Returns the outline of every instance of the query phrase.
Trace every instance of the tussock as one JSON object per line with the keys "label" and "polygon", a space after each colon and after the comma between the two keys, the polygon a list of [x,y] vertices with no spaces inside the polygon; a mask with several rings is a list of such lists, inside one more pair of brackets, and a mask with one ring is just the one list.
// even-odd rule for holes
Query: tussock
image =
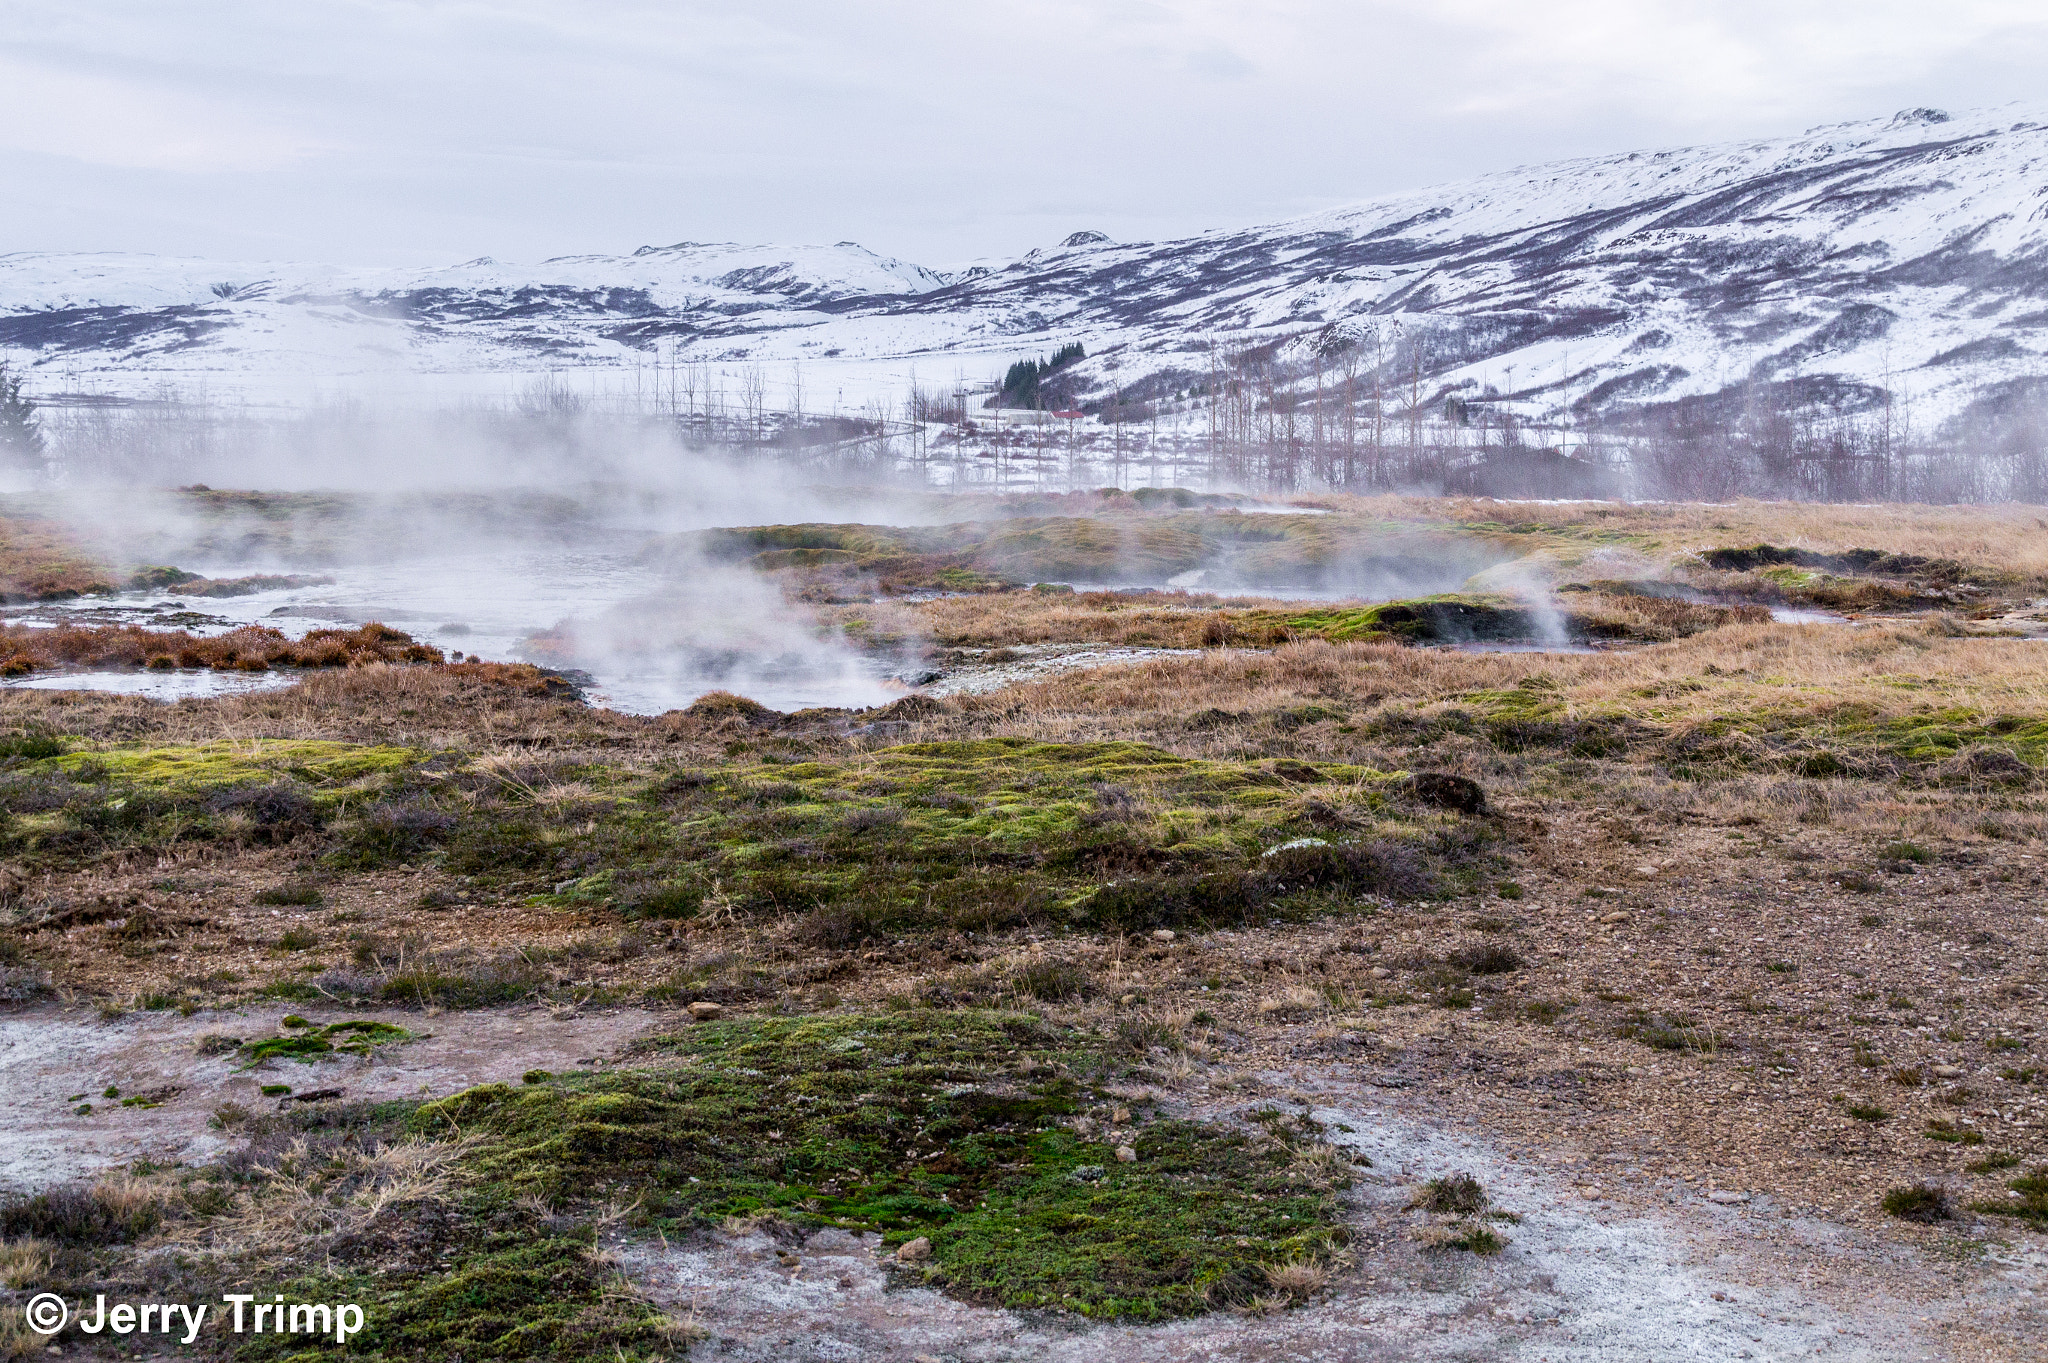
{"label": "tussock", "polygon": [[364,1231],[386,1211],[420,1203],[445,1201],[464,1181],[460,1166],[472,1143],[459,1136],[440,1140],[408,1139],[370,1147],[300,1135],[277,1147],[255,1149],[230,1164],[239,1184],[226,1211],[210,1218],[177,1223],[155,1242],[157,1247],[231,1259],[250,1269],[302,1259],[322,1244]]}

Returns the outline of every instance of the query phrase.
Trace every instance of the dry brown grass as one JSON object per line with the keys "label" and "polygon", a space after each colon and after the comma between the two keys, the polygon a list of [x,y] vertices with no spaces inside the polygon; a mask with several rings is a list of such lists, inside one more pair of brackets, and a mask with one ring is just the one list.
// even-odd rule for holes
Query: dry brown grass
{"label": "dry brown grass", "polygon": [[[945,597],[913,604],[885,603],[827,608],[819,615],[853,636],[887,648],[926,638],[942,647],[976,649],[1083,643],[1146,648],[1269,647],[1317,637],[1319,604],[1253,596],[1223,597],[1192,592],[1059,593],[1015,592]],[[1768,609],[1752,605],[1729,606],[1664,598],[1574,591],[1558,598],[1572,632],[1594,638],[1662,642],[1733,624],[1768,621]]]}
{"label": "dry brown grass", "polygon": [[895,638],[928,637],[946,646],[980,648],[1056,643],[1098,643],[1137,647],[1193,648],[1240,642],[1281,642],[1281,637],[1249,639],[1237,624],[1248,611],[1278,616],[1300,614],[1303,603],[1251,596],[1223,597],[1208,594],[1161,591],[1138,593],[1089,592],[1075,593],[1010,592],[944,597],[911,605],[870,605],[836,608],[827,618],[865,620],[876,633]]}
{"label": "dry brown grass", "polygon": [[1297,984],[1262,999],[1257,1006],[1259,1013],[1264,1016],[1283,1019],[1305,1017],[1325,1011],[1329,1005],[1323,993],[1314,987]]}
{"label": "dry brown grass", "polygon": [[93,1186],[93,1197],[120,1220],[129,1221],[141,1220],[148,1213],[163,1206],[174,1194],[174,1186],[167,1178],[140,1176],[125,1170],[116,1170],[101,1176]]}
{"label": "dry brown grass", "polygon": [[1763,543],[1835,553],[1858,547],[1996,566],[2027,575],[2048,575],[2048,508],[2023,504],[1937,506],[1912,504],[1853,505],[1742,500],[1727,504],[1522,503],[1469,498],[1369,497],[1338,496],[1317,500],[1344,512],[1400,521],[1527,524],[1647,536],[1666,554]]}
{"label": "dry brown grass", "polygon": [[1269,1286],[1295,1299],[1305,1298],[1328,1285],[1333,1275],[1330,1267],[1321,1261],[1302,1260],[1265,1266],[1263,1272]]}
{"label": "dry brown grass", "polygon": [[188,632],[151,630],[136,626],[0,626],[0,674],[14,675],[61,666],[177,668],[206,668],[261,672],[273,667],[326,668],[355,666],[367,663],[442,663],[442,651],[416,642],[408,635],[375,622],[350,630],[317,628],[296,642],[272,627],[248,626],[217,636],[197,636]]}
{"label": "dry brown grass", "polygon": [[361,1231],[388,1209],[444,1199],[453,1192],[462,1178],[459,1163],[470,1147],[464,1140],[405,1140],[370,1150],[352,1144],[320,1145],[303,1136],[282,1147],[255,1155],[245,1173],[246,1183],[227,1212],[207,1219],[174,1222],[159,1239],[160,1246],[234,1259],[246,1265],[276,1264],[305,1255],[308,1245]]}
{"label": "dry brown grass", "polygon": [[0,600],[13,601],[67,597],[111,590],[111,571],[92,559],[66,528],[53,521],[32,517],[0,517]]}
{"label": "dry brown grass", "polygon": [[1946,636],[1940,629],[1905,623],[1857,628],[1763,624],[1731,627],[1652,648],[1590,655],[1487,654],[1415,649],[1393,644],[1296,643],[1263,655],[1224,654],[1167,658],[1067,675],[957,702],[962,712],[1002,714],[1013,731],[1044,738],[1134,737],[1209,708],[1255,713],[1320,701],[1365,707],[1393,701],[1424,708],[1481,692],[1511,688],[1534,674],[1554,683],[1565,718],[1625,710],[1667,727],[1790,707],[1820,716],[1852,704],[1879,718],[1956,705],[2003,713],[2036,714],[2048,693],[2048,647],[2028,641]]}
{"label": "dry brown grass", "polygon": [[33,1332],[26,1325],[21,1307],[8,1306],[0,1309],[0,1359],[10,1363],[42,1356],[51,1337]]}
{"label": "dry brown grass", "polygon": [[1330,1188],[1348,1185],[1355,1175],[1350,1153],[1340,1147],[1323,1143],[1304,1145],[1297,1151],[1290,1167],[1291,1172],[1310,1186],[1321,1188]]}
{"label": "dry brown grass", "polygon": [[52,1266],[52,1247],[38,1239],[25,1238],[0,1243],[0,1286],[15,1290],[30,1290],[39,1284]]}
{"label": "dry brown grass", "polygon": [[292,686],[195,703],[168,705],[141,697],[82,691],[9,689],[0,692],[0,728],[69,733],[113,741],[201,742],[226,738],[324,738],[436,748],[458,747],[487,752],[504,746],[529,751],[537,747],[620,747],[643,743],[650,753],[673,741],[678,721],[651,720],[582,706],[539,670],[523,664],[369,665],[310,671]]}
{"label": "dry brown grass", "polygon": [[1757,605],[1719,605],[1662,597],[1573,592],[1560,594],[1561,608],[1569,613],[1572,632],[1589,638],[1660,642],[1687,638],[1731,625],[1754,625],[1770,621],[1769,608]]}

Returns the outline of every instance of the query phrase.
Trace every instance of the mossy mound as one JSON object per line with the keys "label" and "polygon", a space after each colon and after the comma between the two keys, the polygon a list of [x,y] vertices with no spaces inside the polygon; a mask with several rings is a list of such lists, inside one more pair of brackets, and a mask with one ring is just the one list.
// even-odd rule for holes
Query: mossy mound
{"label": "mossy mound", "polygon": [[[246,1070],[270,1059],[291,1059],[306,1063],[340,1053],[368,1057],[376,1047],[413,1040],[413,1034],[404,1028],[368,1019],[352,1019],[322,1026],[309,1024],[295,1034],[274,1036],[249,1043],[241,1048],[238,1056]],[[303,1019],[287,1018],[285,1024],[303,1023]]]}
{"label": "mossy mound", "polygon": [[2006,569],[1967,564],[1954,559],[1859,548],[1833,553],[1760,544],[1706,549],[1693,556],[1699,566],[1736,576],[1718,589],[1804,603],[1841,611],[1898,610],[1942,606],[1982,599],[1986,593],[2009,594],[2037,589],[2038,584]]}
{"label": "mossy mound", "polygon": [[[808,932],[823,945],[847,945],[874,936],[938,925],[987,929],[1026,923],[1091,923],[1095,892],[1107,879],[1125,882],[1127,896],[1151,884],[1164,896],[1184,876],[1257,868],[1266,850],[1317,831],[1332,809],[1345,809],[1356,840],[1412,842],[1417,864],[1429,861],[1434,824],[1391,807],[1384,790],[1400,775],[1340,764],[1246,763],[1183,758],[1143,743],[1052,744],[1022,739],[985,739],[907,745],[873,752],[863,763],[799,762],[678,776],[649,794],[674,812],[674,821],[647,831],[669,843],[661,868],[634,871],[702,885],[719,884],[745,904],[812,915]],[[1218,903],[1232,921],[1315,886],[1304,884]],[[600,885],[588,880],[557,890],[568,897],[622,895],[630,874],[615,868]],[[1429,881],[1423,874],[1399,882],[1408,891]],[[479,858],[474,873],[493,871]]]}
{"label": "mossy mound", "polygon": [[163,746],[128,745],[76,750],[47,760],[43,765],[75,777],[89,772],[106,779],[160,791],[202,790],[289,777],[315,787],[338,787],[370,777],[401,771],[419,762],[424,755],[412,749],[386,745],[369,746],[330,741],[269,739]]}
{"label": "mossy mound", "polygon": [[1530,610],[1496,599],[1450,595],[1307,612],[1288,618],[1286,625],[1295,635],[1319,637],[1334,642],[1392,639],[1413,643],[1446,643],[1530,638],[1537,633],[1537,622]]}
{"label": "mossy mound", "polygon": [[35,865],[75,865],[105,854],[168,849],[175,844],[220,839],[276,845],[319,833],[330,819],[408,779],[426,755],[403,747],[306,740],[248,740],[179,745],[74,746],[80,742],[33,736],[18,743],[20,757],[0,756],[0,848]]}
{"label": "mossy mound", "polygon": [[1335,1198],[1293,1167],[1304,1132],[1242,1131],[1144,1114],[1126,1137],[1138,1158],[1120,1163],[1113,1143],[1076,1134],[1074,1115],[1113,1102],[1100,1088],[1118,1069],[1106,1041],[1011,1013],[950,1012],[713,1023],[644,1047],[662,1066],[515,1087],[489,1085],[419,1108],[412,1126],[424,1134],[459,1131],[480,1143],[472,1162],[490,1198],[637,1198],[639,1225],[672,1235],[738,1215],[772,1212],[799,1223],[881,1231],[891,1243],[929,1236],[933,1254],[923,1278],[959,1295],[1013,1307],[1056,1307],[1099,1318],[1158,1319],[1244,1302],[1261,1287],[1260,1264],[1312,1257],[1334,1247],[1341,1235]]}

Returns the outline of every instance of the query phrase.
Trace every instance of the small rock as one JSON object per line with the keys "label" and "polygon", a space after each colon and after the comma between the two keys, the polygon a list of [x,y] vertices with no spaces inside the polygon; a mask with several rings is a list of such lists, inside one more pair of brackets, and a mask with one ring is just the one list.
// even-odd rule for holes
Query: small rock
{"label": "small rock", "polygon": [[943,1363],[942,1359],[935,1355],[921,1353],[913,1356],[912,1363]]}
{"label": "small rock", "polygon": [[1118,1146],[1115,1152],[1118,1161],[1124,1163],[1136,1162],[1138,1155],[1134,1148],[1128,1145]]}
{"label": "small rock", "polygon": [[1170,942],[1176,939],[1175,931],[1168,929],[1158,929],[1153,931],[1151,935],[1154,940],[1162,942]]}
{"label": "small rock", "polygon": [[1121,996],[1118,1003],[1123,1006],[1129,1006],[1135,1004],[1138,1000],[1138,996],[1134,993],[1128,993]]}
{"label": "small rock", "polygon": [[1962,1077],[1966,1072],[1962,1067],[1950,1064],[1937,1064],[1932,1067],[1932,1072],[1937,1078],[1950,1079]]}
{"label": "small rock", "polygon": [[1715,1190],[1707,1194],[1708,1200],[1721,1205],[1735,1205],[1748,1202],[1750,1198],[1748,1194],[1729,1190]]}
{"label": "small rock", "polygon": [[901,1245],[895,1255],[898,1262],[908,1264],[921,1262],[931,1256],[931,1243],[928,1237],[920,1236]]}
{"label": "small rock", "polygon": [[1384,967],[1373,967],[1370,972],[1371,978],[1383,980],[1391,977],[1391,971]]}
{"label": "small rock", "polygon": [[1644,876],[1654,876],[1659,873],[1659,868],[1654,865],[1642,865],[1635,868],[1636,874]]}
{"label": "small rock", "polygon": [[313,1103],[337,1099],[344,1096],[344,1089],[337,1087],[330,1087],[296,1094],[290,1094],[280,1098],[278,1104],[280,1111],[292,1103]]}
{"label": "small rock", "polygon": [[703,1022],[717,1019],[723,1014],[723,1006],[715,1002],[699,1000],[689,1004],[687,1010],[695,1021]]}
{"label": "small rock", "polygon": [[1125,1107],[1119,1107],[1113,1110],[1112,1119],[1113,1124],[1120,1125],[1128,1124],[1131,1120],[1131,1111]]}
{"label": "small rock", "polygon": [[1633,916],[1626,910],[1617,910],[1600,916],[1599,922],[1613,924],[1630,922]]}

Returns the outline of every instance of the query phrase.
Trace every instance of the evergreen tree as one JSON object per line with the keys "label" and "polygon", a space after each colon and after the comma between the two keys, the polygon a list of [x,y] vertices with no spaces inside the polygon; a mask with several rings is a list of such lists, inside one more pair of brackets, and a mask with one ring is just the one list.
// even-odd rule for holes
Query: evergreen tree
{"label": "evergreen tree", "polygon": [[1043,371],[1038,361],[1025,360],[1012,364],[1006,374],[1002,388],[1002,395],[1007,405],[1027,407],[1036,406],[1038,382]]}
{"label": "evergreen tree", "polygon": [[36,412],[36,406],[23,392],[24,380],[10,371],[4,363],[0,363],[0,462],[40,470],[45,448],[45,441]]}
{"label": "evergreen tree", "polygon": [[1041,405],[1039,387],[1043,379],[1064,366],[1085,358],[1085,350],[1081,343],[1075,342],[1058,348],[1048,360],[1024,360],[1012,364],[1006,373],[999,395],[1004,405],[1020,407],[1036,407]]}

